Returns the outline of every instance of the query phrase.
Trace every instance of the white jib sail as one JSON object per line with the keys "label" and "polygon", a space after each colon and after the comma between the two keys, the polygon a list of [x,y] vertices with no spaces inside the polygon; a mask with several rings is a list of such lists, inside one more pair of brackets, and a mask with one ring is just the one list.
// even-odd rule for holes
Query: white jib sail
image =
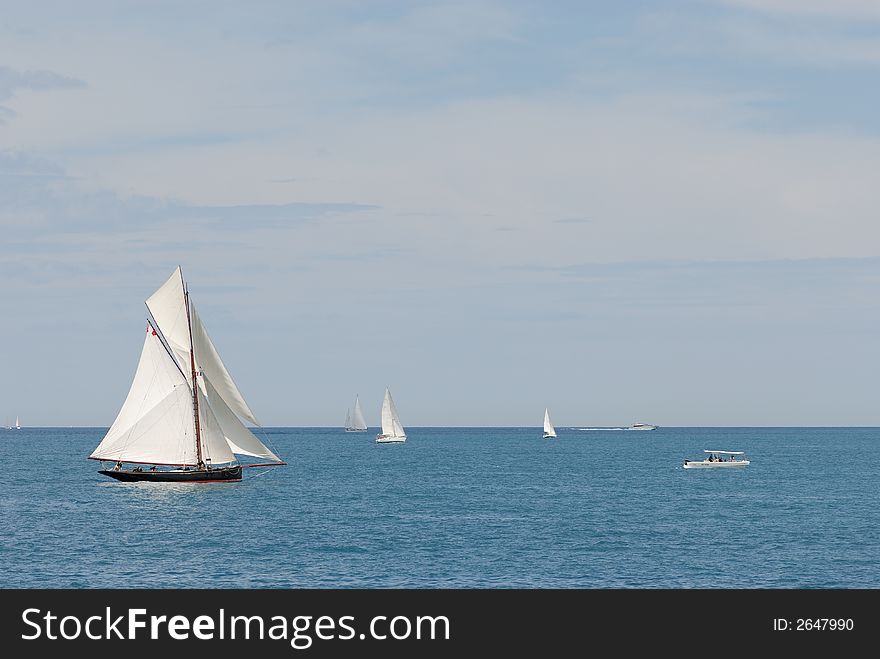
{"label": "white jib sail", "polygon": [[350,410],[347,410],[344,428],[346,429],[350,429],[351,427],[351,423],[350,419],[351,415]]}
{"label": "white jib sail", "polygon": [[199,399],[209,406],[218,424],[223,437],[232,453],[248,455],[278,462],[282,460],[262,443],[240,420],[226,404],[213,385],[209,378],[203,375],[200,379],[201,386],[200,391],[205,395]]}
{"label": "white jib sail", "polygon": [[117,417],[106,435],[90,457],[105,460],[174,465],[195,465],[197,461],[191,390],[188,382],[163,345],[153,329],[148,327],[140,360],[128,395]]}
{"label": "white jib sail", "polygon": [[354,407],[354,411],[352,419],[352,423],[351,428],[358,430],[366,430],[367,426],[362,411],[359,401],[359,397],[356,397],[356,402]]}
{"label": "white jib sail", "polygon": [[197,312],[194,304],[190,301],[191,316],[195,359],[197,365],[211,382],[216,391],[232,411],[256,425],[260,425],[253,413],[250,409],[225,366],[211,340]]}
{"label": "white jib sail", "polygon": [[550,420],[549,414],[549,410],[545,408],[544,423],[544,434],[555,437],[556,435],[555,429]]}

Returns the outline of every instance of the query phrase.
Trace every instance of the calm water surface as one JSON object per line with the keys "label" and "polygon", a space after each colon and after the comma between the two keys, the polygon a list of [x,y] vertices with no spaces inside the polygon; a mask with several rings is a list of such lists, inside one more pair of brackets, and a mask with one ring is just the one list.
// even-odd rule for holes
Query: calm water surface
{"label": "calm water surface", "polygon": [[[880,587],[880,523],[879,430],[867,428],[664,428],[651,432],[558,430],[557,440],[542,440],[539,428],[410,428],[404,445],[375,445],[374,434],[322,428],[269,429],[260,434],[292,464],[230,485],[121,484],[96,474],[100,464],[85,458],[105,434],[102,428],[0,430],[0,514],[0,576],[4,587],[571,587],[583,588],[728,587]],[[702,458],[702,449],[745,450],[753,464],[742,470],[683,470],[682,460]]]}

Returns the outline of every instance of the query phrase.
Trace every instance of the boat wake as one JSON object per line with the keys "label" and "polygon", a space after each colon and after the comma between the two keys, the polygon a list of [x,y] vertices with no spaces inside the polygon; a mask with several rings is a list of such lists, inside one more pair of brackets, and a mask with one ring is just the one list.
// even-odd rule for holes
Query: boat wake
{"label": "boat wake", "polygon": [[593,428],[592,426],[587,428],[570,428],[571,430],[584,431],[619,431],[628,430],[628,428],[618,427],[605,427],[601,428],[597,427]]}

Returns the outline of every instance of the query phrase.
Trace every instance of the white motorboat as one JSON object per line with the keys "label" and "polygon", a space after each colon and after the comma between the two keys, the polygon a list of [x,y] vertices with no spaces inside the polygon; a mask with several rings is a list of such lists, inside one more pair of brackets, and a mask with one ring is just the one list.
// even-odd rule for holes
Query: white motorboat
{"label": "white motorboat", "polygon": [[650,424],[639,423],[635,423],[628,427],[628,430],[646,431],[651,430],[655,430],[658,426]]}
{"label": "white motorboat", "polygon": [[686,469],[709,468],[737,468],[749,466],[750,461],[744,457],[744,451],[705,450],[709,455],[705,460],[697,461],[685,460],[683,466]]}

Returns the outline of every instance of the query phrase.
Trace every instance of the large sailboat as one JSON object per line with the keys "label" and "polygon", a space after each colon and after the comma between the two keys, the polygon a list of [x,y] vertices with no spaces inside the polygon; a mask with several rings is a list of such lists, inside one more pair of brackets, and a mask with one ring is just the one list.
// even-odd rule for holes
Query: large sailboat
{"label": "large sailboat", "polygon": [[359,396],[356,396],[356,400],[353,414],[347,412],[346,418],[345,429],[346,432],[364,432],[368,429],[363,415],[359,401]]}
{"label": "large sailboat", "polygon": [[405,432],[402,426],[393,400],[390,391],[386,386],[381,413],[381,418],[382,432],[376,436],[376,443],[400,443],[405,442],[406,438]]}
{"label": "large sailboat", "polygon": [[[148,320],[144,345],[131,388],[116,419],[90,458],[115,464],[98,472],[123,481],[196,482],[241,481],[243,467],[274,466],[286,464],[245,426],[242,419],[260,425],[223,364],[191,300],[179,266],[168,280],[145,302],[153,320]],[[260,461],[244,464],[238,461],[237,455],[252,456]]]}
{"label": "large sailboat", "polygon": [[545,408],[544,423],[544,428],[543,437],[544,439],[557,437],[555,429],[551,422],[548,408]]}

